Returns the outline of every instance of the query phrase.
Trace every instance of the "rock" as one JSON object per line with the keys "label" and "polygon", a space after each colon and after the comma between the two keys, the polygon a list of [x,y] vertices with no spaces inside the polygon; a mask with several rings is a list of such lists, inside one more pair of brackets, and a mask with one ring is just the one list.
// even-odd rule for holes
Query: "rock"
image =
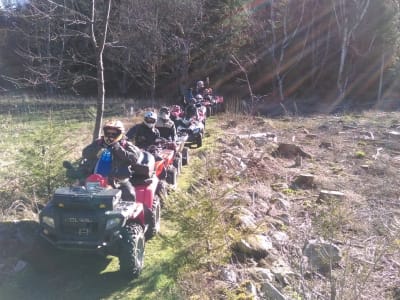
{"label": "rock", "polygon": [[220,278],[224,281],[226,281],[232,283],[237,283],[237,275],[235,271],[228,267],[224,267],[220,272]]}
{"label": "rock", "polygon": [[289,299],[285,297],[272,283],[268,282],[263,282],[260,287],[260,291],[262,294],[262,299],[285,300]]}
{"label": "rock", "polygon": [[374,139],[374,134],[370,131],[362,131],[358,134],[360,134],[359,138],[361,139],[368,140],[374,140],[375,138]]}
{"label": "rock", "polygon": [[256,258],[262,258],[267,256],[269,252],[273,247],[272,242],[270,238],[266,236],[258,234],[252,234],[239,241],[236,246],[236,249],[242,254]]}
{"label": "rock", "polygon": [[292,270],[290,266],[281,258],[279,258],[273,262],[271,267],[271,271],[274,275],[276,279],[280,284],[284,286],[289,284],[288,280],[286,279],[288,276],[292,276],[296,275]]}
{"label": "rock", "polygon": [[281,248],[281,246],[286,244],[289,240],[289,237],[285,232],[281,231],[276,231],[272,233],[271,234],[273,240],[273,244],[275,247],[276,248]]}
{"label": "rock", "polygon": [[310,266],[321,274],[326,275],[330,272],[332,265],[332,268],[336,267],[341,259],[340,249],[334,244],[322,241],[313,240],[309,240],[303,249],[303,255],[307,257]]}
{"label": "rock", "polygon": [[306,134],[306,136],[305,137],[309,139],[314,139],[318,138],[318,135],[314,134]]}
{"label": "rock", "polygon": [[317,202],[320,203],[324,202],[328,200],[344,200],[345,198],[345,194],[341,192],[337,191],[335,191],[321,190],[318,198]]}
{"label": "rock", "polygon": [[252,267],[247,270],[247,272],[250,276],[252,278],[257,282],[261,282],[268,281],[272,282],[275,279],[273,274],[270,269],[257,267]]}
{"label": "rock", "polygon": [[313,157],[309,154],[305,152],[298,146],[294,144],[280,143],[277,150],[275,150],[272,154],[273,156],[289,158],[294,158],[299,155],[302,157],[307,158],[311,158]]}
{"label": "rock", "polygon": [[255,217],[253,213],[247,209],[243,207],[240,207],[235,213],[235,215],[233,216],[235,224],[242,228],[243,229],[254,229],[258,226],[256,226],[256,221]]}
{"label": "rock", "polygon": [[329,149],[333,148],[333,144],[332,142],[322,141],[319,146],[320,148],[324,148]]}
{"label": "rock", "polygon": [[400,138],[400,132],[398,131],[389,131],[388,134],[390,137],[396,138]]}
{"label": "rock", "polygon": [[393,289],[393,300],[400,300],[400,287],[397,287]]}
{"label": "rock", "polygon": [[255,283],[251,281],[247,281],[243,283],[244,288],[247,290],[248,294],[254,298],[251,299],[257,299],[257,289]]}
{"label": "rock", "polygon": [[310,174],[300,174],[300,175],[296,177],[293,183],[295,186],[296,187],[302,188],[305,189],[310,189],[314,187],[314,175]]}
{"label": "rock", "polygon": [[272,200],[271,201],[275,207],[276,208],[283,211],[287,211],[289,210],[291,206],[290,202],[283,198],[275,198]]}

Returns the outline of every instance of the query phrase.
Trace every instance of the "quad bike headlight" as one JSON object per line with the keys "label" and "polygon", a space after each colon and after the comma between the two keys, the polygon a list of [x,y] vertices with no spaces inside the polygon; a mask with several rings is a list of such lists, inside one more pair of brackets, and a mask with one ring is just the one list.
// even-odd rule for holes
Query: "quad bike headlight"
{"label": "quad bike headlight", "polygon": [[50,227],[55,228],[55,223],[53,218],[48,216],[43,216],[42,218],[42,222]]}
{"label": "quad bike headlight", "polygon": [[200,128],[195,128],[194,130],[193,128],[193,133],[196,134],[200,132]]}
{"label": "quad bike headlight", "polygon": [[112,229],[120,225],[122,220],[122,219],[118,217],[114,217],[109,219],[108,219],[106,223],[106,228],[104,229],[108,230]]}

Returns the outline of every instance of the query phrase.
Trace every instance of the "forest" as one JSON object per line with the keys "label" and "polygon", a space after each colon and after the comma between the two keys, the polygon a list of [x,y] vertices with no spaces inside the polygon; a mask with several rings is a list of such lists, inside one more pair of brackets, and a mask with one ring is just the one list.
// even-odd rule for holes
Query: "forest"
{"label": "forest", "polygon": [[267,95],[267,99],[282,102],[288,99],[312,99],[319,102],[338,103],[349,101],[360,103],[372,103],[387,98],[398,98],[399,48],[399,0],[393,0],[186,0],[37,0],[23,1],[3,0],[0,11],[0,93],[29,92],[49,95],[70,94],[87,96],[99,94],[99,80],[103,81],[107,97],[144,97],[154,99],[175,99],[198,80],[209,80],[213,88],[229,97],[248,98],[257,95]]}

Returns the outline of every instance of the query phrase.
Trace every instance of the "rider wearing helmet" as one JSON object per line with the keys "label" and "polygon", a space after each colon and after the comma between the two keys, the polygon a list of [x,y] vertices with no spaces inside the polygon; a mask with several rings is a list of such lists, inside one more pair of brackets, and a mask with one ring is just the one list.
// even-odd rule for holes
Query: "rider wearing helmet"
{"label": "rider wearing helmet", "polygon": [[110,186],[118,182],[122,191],[122,198],[126,201],[135,201],[135,191],[129,180],[131,176],[131,166],[137,162],[140,154],[140,150],[126,139],[124,126],[122,122],[118,120],[110,120],[105,122],[103,129],[103,135],[99,138],[84,148],[82,152],[82,164],[80,168],[81,173],[84,178],[91,174],[99,174],[107,178]]}
{"label": "rider wearing helmet", "polygon": [[148,111],[144,114],[144,118],[142,123],[133,126],[126,134],[129,140],[132,140],[137,147],[147,150],[150,146],[156,144],[156,139],[160,138],[160,134],[158,130],[155,126],[157,119],[157,114],[152,111]]}
{"label": "rider wearing helmet", "polygon": [[205,86],[204,82],[202,81],[197,81],[196,85],[195,94],[198,95],[198,94],[202,95],[204,94]]}
{"label": "rider wearing helmet", "polygon": [[168,107],[162,107],[159,111],[158,118],[155,126],[159,131],[161,137],[171,141],[175,141],[176,137],[176,129],[175,124],[170,118],[170,111]]}

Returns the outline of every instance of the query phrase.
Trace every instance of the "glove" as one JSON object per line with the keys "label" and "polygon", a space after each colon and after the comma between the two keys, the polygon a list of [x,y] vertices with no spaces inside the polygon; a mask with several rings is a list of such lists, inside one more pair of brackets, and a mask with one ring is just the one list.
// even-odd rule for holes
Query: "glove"
{"label": "glove", "polygon": [[116,150],[120,148],[121,146],[119,142],[120,141],[115,141],[117,142],[112,143],[110,146],[112,150]]}

